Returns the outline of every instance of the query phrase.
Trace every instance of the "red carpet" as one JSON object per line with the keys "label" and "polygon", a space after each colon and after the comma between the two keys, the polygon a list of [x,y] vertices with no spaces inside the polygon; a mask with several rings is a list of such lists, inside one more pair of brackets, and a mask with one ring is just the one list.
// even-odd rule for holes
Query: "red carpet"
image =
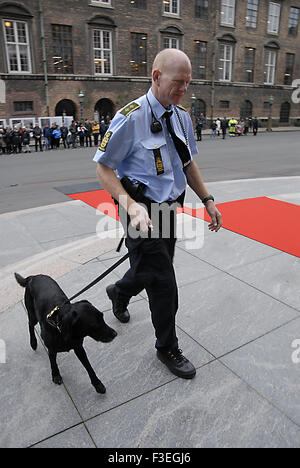
{"label": "red carpet", "polygon": [[[300,206],[264,197],[247,199],[224,203],[216,205],[223,215],[223,228],[229,230],[262,243],[300,258],[300,244],[299,240],[300,224]],[[68,195],[73,199],[83,201],[89,205],[107,214],[115,219],[118,219],[116,208],[110,195],[104,190],[99,190],[95,191]],[[185,207],[184,212],[192,216],[209,221],[211,221],[203,208],[195,209]]]}

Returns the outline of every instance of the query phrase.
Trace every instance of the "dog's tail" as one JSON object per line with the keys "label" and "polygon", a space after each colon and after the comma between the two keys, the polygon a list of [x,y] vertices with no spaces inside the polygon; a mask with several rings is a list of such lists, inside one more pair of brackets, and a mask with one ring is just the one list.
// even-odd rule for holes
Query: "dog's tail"
{"label": "dog's tail", "polygon": [[14,273],[15,278],[19,285],[25,288],[27,286],[29,278],[23,278],[20,274],[16,273]]}

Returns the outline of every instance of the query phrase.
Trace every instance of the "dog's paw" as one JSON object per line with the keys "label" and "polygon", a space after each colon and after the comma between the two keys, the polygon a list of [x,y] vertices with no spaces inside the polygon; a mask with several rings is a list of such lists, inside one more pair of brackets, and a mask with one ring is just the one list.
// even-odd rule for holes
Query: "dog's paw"
{"label": "dog's paw", "polygon": [[55,383],[57,385],[62,385],[63,381],[62,377],[59,375],[55,376],[52,377],[53,383]]}
{"label": "dog's paw", "polygon": [[95,384],[93,384],[95,389],[97,393],[103,394],[106,393],[106,389],[104,385],[103,385],[101,381],[100,381]]}

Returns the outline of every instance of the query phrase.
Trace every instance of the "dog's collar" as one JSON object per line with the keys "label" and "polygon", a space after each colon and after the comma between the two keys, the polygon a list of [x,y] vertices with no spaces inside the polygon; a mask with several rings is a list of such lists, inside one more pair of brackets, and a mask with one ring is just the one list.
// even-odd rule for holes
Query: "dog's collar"
{"label": "dog's collar", "polygon": [[60,325],[58,321],[58,317],[56,315],[56,311],[57,313],[60,309],[59,306],[56,306],[55,308],[51,310],[51,311],[46,317],[47,323],[59,331],[59,333],[61,333],[61,329]]}

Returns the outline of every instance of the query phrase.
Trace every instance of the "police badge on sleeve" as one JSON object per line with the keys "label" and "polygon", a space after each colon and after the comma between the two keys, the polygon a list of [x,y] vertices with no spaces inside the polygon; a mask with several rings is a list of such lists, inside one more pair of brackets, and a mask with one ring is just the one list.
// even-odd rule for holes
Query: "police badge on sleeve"
{"label": "police badge on sleeve", "polygon": [[113,133],[114,132],[108,131],[105,135],[101,143],[101,144],[98,149],[102,151],[103,152],[107,151],[106,150],[106,148]]}

